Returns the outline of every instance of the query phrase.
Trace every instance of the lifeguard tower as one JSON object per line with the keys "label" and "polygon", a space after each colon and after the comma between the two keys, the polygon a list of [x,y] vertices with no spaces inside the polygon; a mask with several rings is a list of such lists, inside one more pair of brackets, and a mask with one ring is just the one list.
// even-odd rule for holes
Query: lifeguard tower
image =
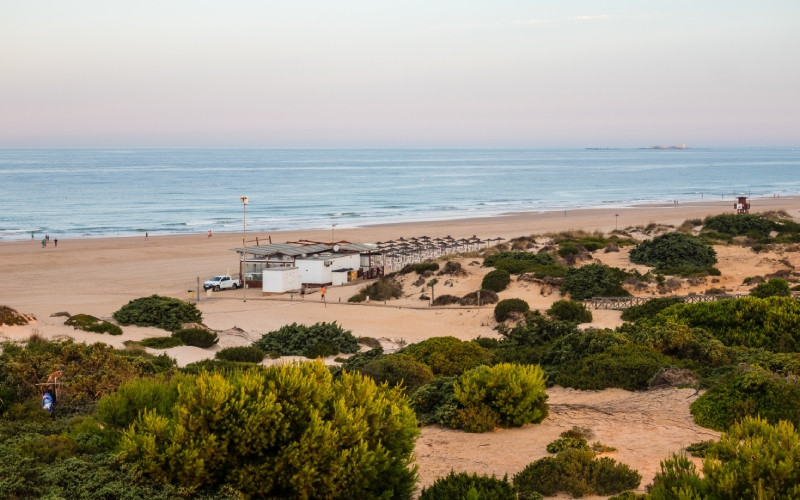
{"label": "lifeguard tower", "polygon": [[738,214],[745,214],[749,213],[750,204],[745,196],[740,196],[734,206]]}

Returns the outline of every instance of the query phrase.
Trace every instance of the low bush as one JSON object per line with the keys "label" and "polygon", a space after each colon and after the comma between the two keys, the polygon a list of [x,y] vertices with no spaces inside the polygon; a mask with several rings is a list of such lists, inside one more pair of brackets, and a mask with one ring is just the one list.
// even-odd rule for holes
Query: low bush
{"label": "low bush", "polygon": [[641,475],[626,464],[619,464],[611,458],[596,459],[594,452],[588,449],[567,448],[554,457],[545,457],[530,464],[513,477],[513,483],[520,496],[533,493],[549,496],[562,492],[566,492],[576,497],[580,497],[588,494],[607,495],[637,488],[641,481]]}
{"label": "low bush", "polygon": [[555,382],[561,386],[585,390],[597,390],[609,388],[620,388],[633,391],[647,389],[649,380],[663,367],[672,365],[677,361],[646,347],[634,345],[617,345],[597,354],[580,359],[573,364],[560,370]]}
{"label": "low bush", "polygon": [[143,346],[156,349],[166,349],[182,345],[185,343],[179,338],[175,336],[168,336],[166,337],[152,337],[143,339],[138,343]]}
{"label": "low bush", "polygon": [[584,437],[564,437],[562,432],[562,437],[550,443],[546,446],[546,450],[550,453],[558,453],[568,448],[581,449],[590,449],[588,442]]}
{"label": "low bush", "polygon": [[114,319],[123,325],[154,326],[173,332],[179,330],[184,323],[198,323],[202,321],[202,316],[195,304],[182,301],[174,298],[152,295],[152,296],[135,299],[129,302],[113,314]]}
{"label": "low bush", "polygon": [[547,253],[536,253],[524,252],[501,252],[485,257],[483,265],[487,267],[493,267],[497,270],[501,270],[513,274],[531,273],[538,278],[542,278],[550,276],[557,277],[562,277],[566,271],[565,267],[559,266],[553,256]]}
{"label": "low bush", "polygon": [[401,269],[400,274],[408,274],[414,272],[417,274],[422,275],[429,272],[433,272],[438,271],[440,267],[438,263],[429,261],[419,263],[407,265]]}
{"label": "low bush", "polygon": [[379,345],[369,350],[356,353],[345,360],[340,367],[342,371],[350,371],[359,370],[368,363],[384,355],[384,349]]}
{"label": "low bush", "polygon": [[560,300],[553,303],[551,307],[547,310],[547,314],[553,318],[562,321],[566,321],[580,323],[590,323],[593,319],[592,314],[582,303],[569,300]]}
{"label": "low bush", "polygon": [[609,296],[627,296],[631,294],[622,287],[623,281],[628,274],[623,270],[596,263],[574,268],[570,268],[567,272],[561,287],[562,296],[569,294],[573,300],[582,300],[594,297]]}
{"label": "low bush", "polygon": [[766,237],[775,227],[774,223],[760,215],[752,214],[721,214],[719,215],[707,217],[704,222],[704,230],[714,231],[731,236],[736,236],[756,233],[760,237]]}
{"label": "low bush", "polygon": [[717,430],[724,430],[729,428],[735,423],[747,417],[760,416],[770,423],[776,423],[781,420],[786,420],[800,427],[800,383],[796,376],[784,376],[770,372],[760,367],[742,367],[739,372],[713,387],[692,403],[690,410],[694,416],[695,422],[699,425]]}
{"label": "low bush", "polygon": [[685,324],[669,323],[656,325],[626,324],[618,328],[618,332],[623,333],[625,337],[638,345],[653,349],[661,353],[681,359],[690,359],[700,362],[706,366],[719,366],[730,363],[732,359],[729,350],[717,339],[703,329],[690,327]]}
{"label": "low bush", "polygon": [[460,301],[459,297],[443,294],[445,295],[440,295],[435,298],[432,305],[437,306],[443,306],[455,304],[458,304]]}
{"label": "low bush", "polygon": [[408,355],[396,353],[376,358],[360,368],[360,372],[368,376],[377,383],[387,382],[391,386],[402,386],[409,394],[419,387],[434,379],[434,375],[429,367]]}
{"label": "low bush", "polygon": [[[800,435],[791,423],[784,421],[773,424],[761,419],[748,417],[740,423],[734,425],[715,443],[708,446],[702,468],[702,478],[693,462],[684,454],[675,454],[661,462],[661,470],[655,477],[650,492],[652,498],[796,498],[800,489]],[[680,491],[680,497],[675,496]]]}
{"label": "low bush", "polygon": [[468,273],[459,262],[451,261],[447,261],[444,266],[437,274],[441,276],[441,275],[454,276],[466,276]]}
{"label": "low bush", "polygon": [[630,251],[630,260],[635,263],[653,267],[657,273],[675,275],[686,275],[707,272],[717,262],[716,253],[713,248],[696,237],[679,232],[670,232],[641,243]]}
{"label": "low bush", "polygon": [[549,318],[544,316],[538,311],[533,311],[526,314],[524,321],[516,325],[510,329],[501,325],[499,332],[504,338],[504,343],[516,346],[536,346],[545,344],[567,335],[578,332],[577,323],[573,322],[567,322]]}
{"label": "low bush", "polygon": [[185,376],[178,375],[171,377],[141,378],[132,380],[119,387],[116,391],[105,396],[98,401],[96,416],[103,423],[119,430],[129,427],[141,413],[151,410],[157,410],[160,415],[171,415],[171,409],[178,396],[178,385],[185,380]]}
{"label": "low bush", "polygon": [[349,298],[347,302],[359,303],[367,300],[378,301],[385,301],[400,298],[403,294],[403,288],[401,283],[392,277],[385,276],[361,289],[357,294]]}
{"label": "low bush", "polygon": [[545,374],[539,366],[502,363],[491,367],[480,366],[464,373],[454,385],[454,398],[465,408],[485,406],[497,414],[499,424],[503,426],[520,426],[527,423],[539,423],[547,416],[548,412]]}
{"label": "low bush", "polygon": [[546,350],[541,355],[541,362],[551,379],[558,379],[557,375],[563,371],[571,371],[579,360],[601,354],[613,347],[630,343],[622,334],[606,329],[601,330],[589,329],[582,331],[575,330],[558,337],[546,346]]}
{"label": "low bush", "polygon": [[261,363],[265,356],[264,351],[254,346],[240,346],[236,347],[229,347],[221,350],[216,353],[215,358],[227,361],[231,361],[253,363]]}
{"label": "low bush", "polygon": [[481,433],[491,431],[501,426],[500,417],[494,409],[484,405],[464,407],[459,406],[455,411],[448,426],[471,433]]}
{"label": "low bush", "polygon": [[483,305],[496,304],[499,300],[497,293],[490,290],[481,289],[481,290],[464,295],[459,301],[460,305],[466,306],[475,305]]}
{"label": "low bush", "polygon": [[277,330],[269,332],[253,344],[266,353],[277,351],[281,356],[292,355],[302,355],[313,359],[319,356],[334,355],[340,353],[356,353],[359,349],[358,341],[349,330],[345,330],[335,322],[330,323],[322,322],[309,326],[302,325],[295,323],[284,326]]}
{"label": "low bush", "polygon": [[405,347],[401,352],[428,366],[434,375],[452,376],[459,375],[468,370],[483,364],[489,364],[492,359],[491,353],[475,342],[469,341],[462,341],[454,337],[448,336],[446,337],[434,337]]}
{"label": "low bush", "polygon": [[217,344],[219,339],[217,333],[203,328],[187,328],[176,331],[173,335],[182,341],[185,345],[203,348],[209,348]]}
{"label": "low bush", "polygon": [[120,335],[123,333],[120,327],[109,322],[87,314],[78,314],[69,317],[64,324],[81,330],[96,333],[107,333],[111,335]]}
{"label": "low bush", "polygon": [[760,283],[750,292],[751,297],[764,298],[776,296],[783,297],[787,297],[791,296],[790,288],[786,280],[779,278],[773,278],[766,282]]}
{"label": "low bush", "polygon": [[530,310],[530,307],[526,301],[516,298],[509,299],[505,299],[497,303],[494,310],[494,316],[496,321],[501,322],[506,320],[514,313],[525,313]]}
{"label": "low bush", "polygon": [[31,316],[19,313],[14,309],[4,305],[0,305],[0,325],[7,325],[11,326],[28,324],[33,319]]}
{"label": "low bush", "polygon": [[458,473],[452,472],[447,476],[438,478],[431,486],[422,489],[419,500],[462,499],[516,500],[517,497],[512,484],[508,482],[507,477],[500,479],[493,476],[470,474],[464,472]]}
{"label": "low bush", "polygon": [[485,275],[482,281],[481,288],[489,290],[498,293],[506,289],[510,283],[510,274],[504,270],[493,270]]}
{"label": "low bush", "polygon": [[457,379],[456,377],[438,377],[414,390],[410,398],[412,407],[417,415],[418,420],[424,424],[437,424],[450,427],[459,407],[454,395],[454,384]]}
{"label": "low bush", "polygon": [[631,307],[623,311],[621,315],[621,319],[632,322],[649,319],[653,317],[661,311],[677,303],[683,303],[680,297],[671,296],[669,297],[660,297],[650,299],[643,304]]}

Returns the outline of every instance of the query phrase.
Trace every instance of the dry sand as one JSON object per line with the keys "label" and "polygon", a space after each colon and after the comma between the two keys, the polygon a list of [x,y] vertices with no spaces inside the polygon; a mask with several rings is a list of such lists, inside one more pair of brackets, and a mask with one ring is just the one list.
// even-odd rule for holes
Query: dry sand
{"label": "dry sand", "polygon": [[[241,234],[215,234],[209,239],[205,233],[194,235],[91,239],[59,239],[59,246],[42,248],[39,241],[0,242],[0,303],[39,318],[32,325],[0,328],[0,336],[21,340],[36,332],[47,338],[71,338],[85,342],[103,341],[120,348],[123,341],[167,334],[156,328],[124,327],[124,335],[117,337],[81,332],[63,325],[64,318],[50,315],[60,311],[91,314],[105,319],[131,299],[156,294],[186,299],[197,283],[214,274],[238,272],[237,254],[229,249],[242,246]],[[631,465],[643,474],[642,488],[651,481],[661,459],[691,443],[716,435],[693,425],[688,409],[694,391],[673,389],[635,393],[617,390],[594,392],[554,388],[550,389],[551,416],[541,424],[474,435],[433,427],[425,427],[416,449],[423,487],[451,470],[513,475],[530,462],[545,455],[545,445],[570,426],[579,425],[593,429],[597,439],[620,450],[609,455]],[[209,350],[183,346],[166,351],[182,365],[212,356],[216,350],[233,345],[247,345],[266,332],[293,322],[309,324],[334,320],[357,335],[378,338],[389,349],[435,336],[452,335],[464,340],[497,336],[491,308],[430,308],[418,298],[422,289],[407,285],[408,297],[385,304],[353,305],[345,301],[358,290],[355,286],[330,287],[325,305],[315,293],[306,297],[263,297],[256,289],[219,292],[208,298],[203,294],[198,305],[208,326],[224,332],[219,345]],[[497,217],[399,224],[336,230],[336,240],[368,243],[411,236],[512,237],[576,229],[607,231],[654,223],[678,226],[685,220],[732,212],[732,200],[686,205],[661,205],[559,212],[512,214]],[[787,265],[782,260],[800,268],[797,253],[758,253],[736,247],[718,247],[720,281],[685,285],[675,293],[701,292],[710,287],[724,287],[731,291],[746,291],[742,284],[743,277],[767,274]],[[515,282],[500,298],[521,297],[534,308],[545,309],[560,296],[534,285]],[[459,260],[471,273],[469,277],[437,285],[436,294],[462,295],[477,289],[485,270],[468,258]],[[754,212],[782,209],[795,216],[800,209],[799,198],[753,200]],[[270,233],[273,243],[305,239],[329,241],[330,230]],[[621,323],[617,311],[596,311],[593,326],[609,328]],[[597,254],[595,258],[611,265],[630,268],[626,250],[617,253]],[[258,236],[263,243],[267,234],[248,232],[248,244]]]}

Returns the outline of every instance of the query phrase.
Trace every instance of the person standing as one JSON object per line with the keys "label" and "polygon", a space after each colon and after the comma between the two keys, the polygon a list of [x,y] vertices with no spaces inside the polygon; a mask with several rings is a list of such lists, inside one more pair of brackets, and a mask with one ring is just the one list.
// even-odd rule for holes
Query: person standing
{"label": "person standing", "polygon": [[41,241],[41,244],[43,248],[46,247],[46,240],[44,237]]}
{"label": "person standing", "polygon": [[56,237],[54,240],[54,246],[57,247],[58,241],[58,240]]}
{"label": "person standing", "polygon": [[212,231],[210,228],[208,231],[208,238],[211,238],[213,235]]}
{"label": "person standing", "polygon": [[322,301],[324,302],[325,301],[326,287],[323,285],[320,290],[321,300]]}

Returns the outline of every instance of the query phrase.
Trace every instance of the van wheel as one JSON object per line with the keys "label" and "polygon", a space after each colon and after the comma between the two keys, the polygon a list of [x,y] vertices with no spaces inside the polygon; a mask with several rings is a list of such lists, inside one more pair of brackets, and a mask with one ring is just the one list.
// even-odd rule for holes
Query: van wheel
{"label": "van wheel", "polygon": [[235,290],[238,288],[238,285],[234,283],[232,286],[232,289]]}
{"label": "van wheel", "polygon": [[220,290],[220,286],[218,285],[214,287],[214,291],[219,292]]}

